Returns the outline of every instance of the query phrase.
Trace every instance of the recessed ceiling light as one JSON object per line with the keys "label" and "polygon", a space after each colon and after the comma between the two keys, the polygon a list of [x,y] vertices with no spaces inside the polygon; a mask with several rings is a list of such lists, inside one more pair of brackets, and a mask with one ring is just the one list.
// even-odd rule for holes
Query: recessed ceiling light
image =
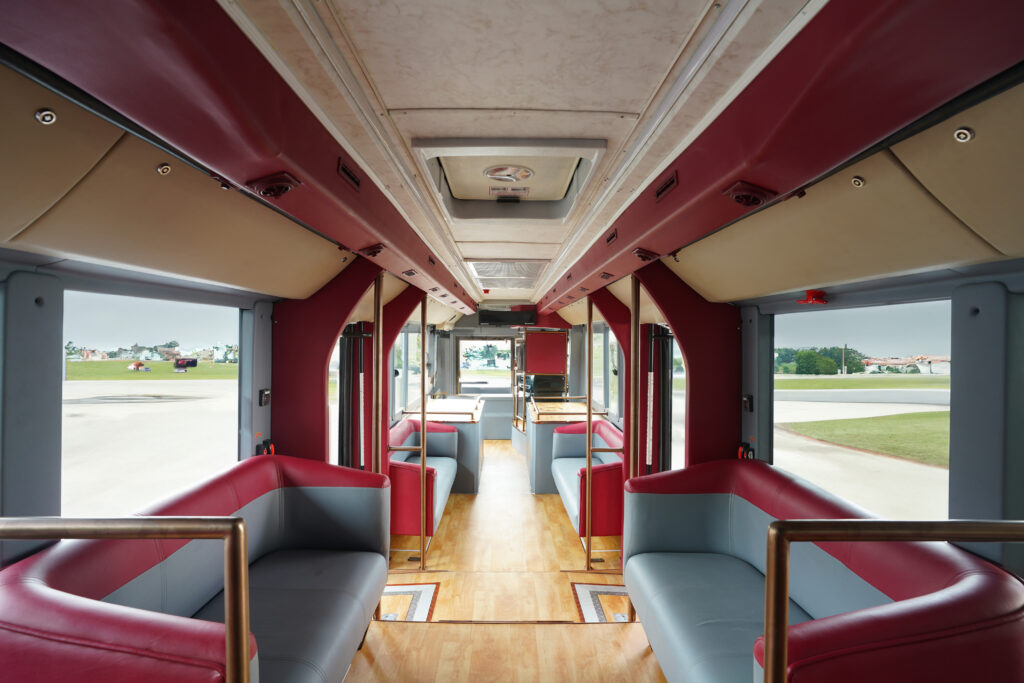
{"label": "recessed ceiling light", "polygon": [[513,183],[527,180],[534,175],[534,171],[524,166],[502,165],[488,167],[484,172],[485,176],[490,179],[496,181]]}

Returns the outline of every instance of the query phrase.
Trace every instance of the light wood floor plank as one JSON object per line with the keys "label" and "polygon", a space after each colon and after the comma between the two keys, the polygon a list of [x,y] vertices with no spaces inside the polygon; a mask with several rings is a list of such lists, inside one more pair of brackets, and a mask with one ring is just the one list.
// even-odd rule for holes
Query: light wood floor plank
{"label": "light wood floor plank", "polygon": [[[597,553],[595,568],[606,572],[584,572],[585,552],[557,494],[531,495],[525,458],[513,449],[509,441],[485,441],[479,495],[452,494],[427,556],[427,572],[417,572],[418,563],[407,561],[419,551],[393,551],[390,562],[389,584],[439,583],[432,623],[372,622],[364,646],[356,655],[346,681],[665,681],[639,623],[584,624],[502,623],[492,622],[580,622],[571,583],[622,585],[619,552]],[[608,596],[602,600],[607,612],[625,612],[627,598]],[[418,548],[418,536],[392,536],[392,548]],[[621,547],[620,537],[595,538],[596,549]]]}
{"label": "light wood floor plank", "polygon": [[346,681],[553,681],[665,681],[664,677],[639,624],[561,625],[499,624],[433,624],[390,622],[372,622],[363,647],[354,659]]}

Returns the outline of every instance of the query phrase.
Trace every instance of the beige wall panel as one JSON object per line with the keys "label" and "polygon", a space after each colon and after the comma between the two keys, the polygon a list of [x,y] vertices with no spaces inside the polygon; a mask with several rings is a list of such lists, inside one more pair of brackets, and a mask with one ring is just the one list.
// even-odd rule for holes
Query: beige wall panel
{"label": "beige wall panel", "polygon": [[[23,230],[58,201],[93,168],[123,134],[121,130],[7,68],[0,66],[0,147],[0,187],[6,188],[0,206],[0,239],[6,242]],[[34,114],[43,109],[51,109],[58,117],[52,125],[41,125]]]}
{"label": "beige wall panel", "polygon": [[[900,160],[934,196],[970,227],[1007,256],[1024,256],[1024,219],[1018,203],[1021,191],[1021,160],[1024,156],[1024,86],[1017,87],[988,100],[894,146],[892,150]],[[960,143],[954,137],[954,131],[962,127],[970,128],[976,134],[970,142]]]}
{"label": "beige wall panel", "polygon": [[527,222],[495,221],[490,223],[478,222],[469,223],[461,221],[452,226],[452,234],[456,242],[487,242],[492,241],[513,242],[526,246],[537,244],[560,244],[567,234],[567,230],[564,226],[545,222]]}
{"label": "beige wall panel", "polygon": [[[433,325],[440,327],[454,324],[463,314],[431,297],[428,297],[427,316],[428,325]],[[418,308],[415,316],[419,315]]]}
{"label": "beige wall panel", "polygon": [[[359,301],[346,323],[366,321],[373,321],[374,315],[373,299],[374,295],[374,288],[371,284]],[[406,282],[395,277],[385,271],[383,281],[383,289],[382,298],[385,306],[405,289],[409,286]],[[419,311],[417,307],[412,317],[418,320]]]}
{"label": "beige wall panel", "polygon": [[[102,162],[58,204],[12,242],[12,247],[116,264],[204,280],[283,297],[302,299],[315,292],[351,262],[354,256],[236,192],[221,190],[218,182],[133,136],[125,136]],[[159,176],[157,166],[170,163],[171,173]]]}
{"label": "beige wall panel", "polygon": [[[641,285],[640,294],[640,320],[642,324],[653,323],[665,323],[662,313],[650,298],[645,289]],[[618,280],[610,284],[606,287],[616,298],[628,308],[631,304],[631,293],[630,278],[626,277]]]}
{"label": "beige wall panel", "polygon": [[[808,189],[806,196],[789,200],[754,215],[678,252],[678,261],[668,256],[661,260],[703,296],[712,301],[733,301],[790,291],[997,259],[1001,255],[981,240],[939,204],[885,151],[846,169]],[[862,177],[866,184],[859,189],[850,184],[854,176]]]}

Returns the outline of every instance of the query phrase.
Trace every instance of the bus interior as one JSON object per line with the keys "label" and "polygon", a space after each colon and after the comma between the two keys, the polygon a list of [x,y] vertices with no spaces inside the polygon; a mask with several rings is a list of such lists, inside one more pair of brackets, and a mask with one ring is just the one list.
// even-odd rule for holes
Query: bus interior
{"label": "bus interior", "polygon": [[[1015,201],[1024,151],[1024,3],[941,0],[637,0],[518,2],[355,0],[0,0],[0,208],[0,679],[15,681],[665,680],[690,682],[1024,681],[1024,225]],[[180,329],[219,314],[225,331],[209,349],[132,338],[77,347],[72,325],[132,325],[173,307]],[[871,420],[888,440],[912,418],[936,433],[933,462],[907,464],[900,448],[920,448],[926,437],[907,431],[895,447],[834,440],[830,419]],[[856,334],[924,333],[916,310],[945,319],[935,347],[887,359],[852,349]],[[789,334],[797,322],[824,330],[821,343]],[[793,455],[797,441],[819,455]]]}

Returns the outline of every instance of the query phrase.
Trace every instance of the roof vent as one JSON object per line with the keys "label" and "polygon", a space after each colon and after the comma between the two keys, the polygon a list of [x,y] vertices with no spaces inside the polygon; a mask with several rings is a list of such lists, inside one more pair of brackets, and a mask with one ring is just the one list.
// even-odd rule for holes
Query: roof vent
{"label": "roof vent", "polygon": [[742,181],[738,181],[723,192],[723,194],[742,206],[750,208],[762,206],[778,196],[777,192]]}
{"label": "roof vent", "polygon": [[251,190],[260,196],[266,198],[275,199],[282,196],[298,186],[302,183],[287,172],[283,171],[254,180],[249,180],[246,184]]}

